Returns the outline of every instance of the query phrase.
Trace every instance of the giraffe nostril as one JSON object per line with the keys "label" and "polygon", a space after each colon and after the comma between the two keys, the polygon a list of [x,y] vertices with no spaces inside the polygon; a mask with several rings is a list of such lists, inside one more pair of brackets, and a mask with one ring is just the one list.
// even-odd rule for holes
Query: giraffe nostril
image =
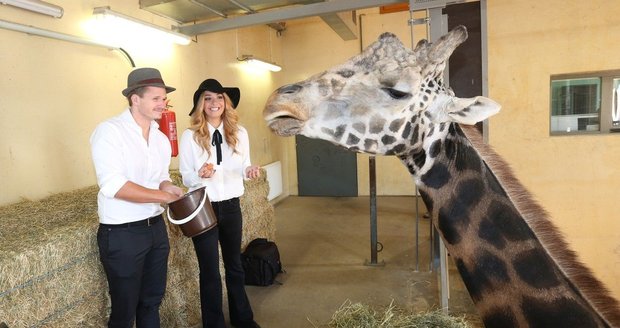
{"label": "giraffe nostril", "polygon": [[297,92],[302,89],[302,86],[301,86],[297,84],[291,84],[282,87],[278,89],[278,93],[281,94],[292,94]]}

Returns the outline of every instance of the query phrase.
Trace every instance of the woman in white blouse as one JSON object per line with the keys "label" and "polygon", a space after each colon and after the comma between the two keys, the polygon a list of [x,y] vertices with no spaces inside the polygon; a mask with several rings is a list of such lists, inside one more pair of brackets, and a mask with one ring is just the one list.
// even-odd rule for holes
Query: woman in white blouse
{"label": "woman in white blouse", "polygon": [[190,128],[183,132],[180,142],[179,163],[184,185],[191,191],[205,186],[219,224],[212,229],[192,238],[200,269],[200,296],[203,327],[226,327],[222,307],[222,288],[219,267],[218,240],[220,245],[225,271],[230,323],[235,327],[260,327],[253,319],[253,313],[244,286],[244,273],[240,258],[242,230],[242,216],[238,198],[244,193],[243,180],[257,178],[260,174],[259,167],[251,165],[248,133],[239,123],[236,108],[240,99],[240,90],[235,87],[224,87],[215,79],[204,80],[195,92],[193,100],[194,106],[190,113]]}

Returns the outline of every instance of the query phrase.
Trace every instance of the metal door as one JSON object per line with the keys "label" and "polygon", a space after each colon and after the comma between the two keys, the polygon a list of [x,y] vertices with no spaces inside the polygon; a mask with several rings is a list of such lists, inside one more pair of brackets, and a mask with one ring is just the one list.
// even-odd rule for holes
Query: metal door
{"label": "metal door", "polygon": [[299,196],[340,196],[353,197],[358,195],[357,172],[357,154],[323,140],[313,139],[298,135],[296,139],[297,166],[298,180],[298,190]]}

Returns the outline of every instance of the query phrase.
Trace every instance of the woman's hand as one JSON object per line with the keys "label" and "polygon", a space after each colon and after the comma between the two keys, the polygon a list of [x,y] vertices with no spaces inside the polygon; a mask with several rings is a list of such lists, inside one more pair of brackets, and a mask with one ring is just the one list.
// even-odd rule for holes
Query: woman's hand
{"label": "woman's hand", "polygon": [[215,173],[214,165],[211,163],[207,163],[205,162],[198,172],[199,177],[204,178],[208,178],[212,177]]}
{"label": "woman's hand", "polygon": [[252,179],[256,178],[260,176],[260,167],[258,166],[253,165],[246,168],[246,176],[248,179]]}

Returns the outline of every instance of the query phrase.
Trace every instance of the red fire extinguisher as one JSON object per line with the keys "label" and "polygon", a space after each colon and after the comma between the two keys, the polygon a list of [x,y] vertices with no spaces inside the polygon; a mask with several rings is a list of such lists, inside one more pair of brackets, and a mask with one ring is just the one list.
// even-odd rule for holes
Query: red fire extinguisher
{"label": "red fire extinguisher", "polygon": [[170,105],[166,104],[167,109],[162,112],[162,116],[158,123],[159,123],[159,129],[166,135],[170,142],[171,146],[172,154],[171,152],[172,157],[176,157],[178,154],[177,129],[176,124],[176,120],[175,113],[169,109]]}

